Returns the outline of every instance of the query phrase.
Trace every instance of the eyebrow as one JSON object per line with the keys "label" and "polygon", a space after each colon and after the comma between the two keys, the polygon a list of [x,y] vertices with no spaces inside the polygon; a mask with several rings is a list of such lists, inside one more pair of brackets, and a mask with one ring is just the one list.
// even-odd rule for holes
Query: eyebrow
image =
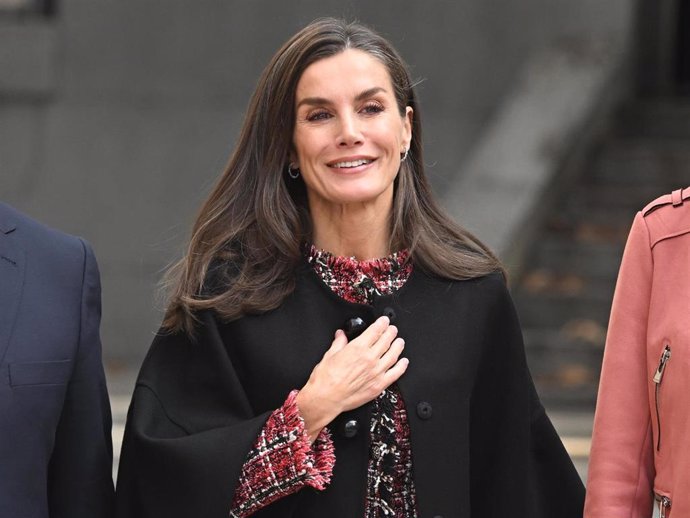
{"label": "eyebrow", "polygon": [[[310,105],[324,105],[332,104],[332,101],[322,97],[308,97],[299,101],[297,108],[298,108],[305,104]],[[359,102],[360,101],[381,92],[387,92],[383,87],[373,87],[359,93],[355,98],[355,101]]]}

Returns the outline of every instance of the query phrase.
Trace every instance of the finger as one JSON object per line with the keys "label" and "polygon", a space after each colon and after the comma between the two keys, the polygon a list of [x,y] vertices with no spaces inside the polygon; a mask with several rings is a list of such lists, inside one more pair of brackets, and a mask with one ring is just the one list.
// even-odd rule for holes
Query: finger
{"label": "finger", "polygon": [[347,338],[345,334],[342,330],[338,329],[335,333],[335,337],[331,345],[330,350],[332,352],[337,352],[343,349],[348,342]]}
{"label": "finger", "polygon": [[386,388],[398,380],[404,373],[407,369],[409,365],[409,360],[406,358],[400,358],[395,365],[383,374],[383,381]]}
{"label": "finger", "polygon": [[385,352],[390,348],[391,344],[397,336],[398,330],[396,326],[390,325],[373,345],[371,346],[372,354],[379,358],[384,355]]}
{"label": "finger", "polygon": [[391,344],[389,348],[383,355],[379,360],[379,364],[380,372],[384,372],[390,369],[397,361],[404,348],[404,340],[401,338],[396,338]]}
{"label": "finger", "polygon": [[378,340],[390,325],[390,321],[387,316],[380,317],[373,323],[358,337],[354,339],[351,343],[355,345],[362,345],[366,347],[369,347]]}

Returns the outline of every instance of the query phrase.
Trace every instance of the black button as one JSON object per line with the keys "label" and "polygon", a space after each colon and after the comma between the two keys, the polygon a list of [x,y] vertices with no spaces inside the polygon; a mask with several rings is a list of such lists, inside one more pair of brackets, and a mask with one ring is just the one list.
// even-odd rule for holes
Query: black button
{"label": "black button", "polygon": [[352,340],[358,336],[366,329],[367,325],[363,319],[359,317],[349,318],[343,325],[343,330],[347,336],[348,340]]}
{"label": "black button", "polygon": [[389,317],[390,323],[394,323],[394,322],[396,318],[396,313],[394,309],[390,307],[385,307],[383,310],[383,316]]}
{"label": "black button", "polygon": [[436,515],[432,518],[444,518],[440,515]]}
{"label": "black button", "polygon": [[352,419],[345,422],[343,429],[343,435],[347,438],[352,438],[356,436],[359,428],[359,424],[357,420]]}
{"label": "black button", "polygon": [[417,404],[417,414],[420,419],[425,420],[430,419],[433,413],[433,409],[431,404],[427,402],[422,401]]}

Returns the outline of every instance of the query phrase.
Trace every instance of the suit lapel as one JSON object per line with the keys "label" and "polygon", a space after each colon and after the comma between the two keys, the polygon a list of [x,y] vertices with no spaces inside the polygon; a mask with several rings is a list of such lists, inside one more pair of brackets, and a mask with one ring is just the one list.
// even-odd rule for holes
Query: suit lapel
{"label": "suit lapel", "polygon": [[24,281],[26,261],[24,250],[12,242],[10,235],[0,232],[0,364],[4,361],[16,319]]}

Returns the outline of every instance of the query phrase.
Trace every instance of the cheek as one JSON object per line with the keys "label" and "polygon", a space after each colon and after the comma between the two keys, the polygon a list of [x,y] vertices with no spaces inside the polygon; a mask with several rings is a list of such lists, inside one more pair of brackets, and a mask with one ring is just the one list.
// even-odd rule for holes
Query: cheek
{"label": "cheek", "polygon": [[310,162],[316,161],[322,153],[324,146],[324,139],[322,135],[319,135],[319,132],[303,132],[296,132],[293,140],[293,144],[297,158],[303,167]]}
{"label": "cheek", "polygon": [[403,128],[401,124],[392,123],[390,122],[383,124],[376,128],[376,134],[378,135],[378,139],[382,146],[393,154],[397,153],[403,142]]}

